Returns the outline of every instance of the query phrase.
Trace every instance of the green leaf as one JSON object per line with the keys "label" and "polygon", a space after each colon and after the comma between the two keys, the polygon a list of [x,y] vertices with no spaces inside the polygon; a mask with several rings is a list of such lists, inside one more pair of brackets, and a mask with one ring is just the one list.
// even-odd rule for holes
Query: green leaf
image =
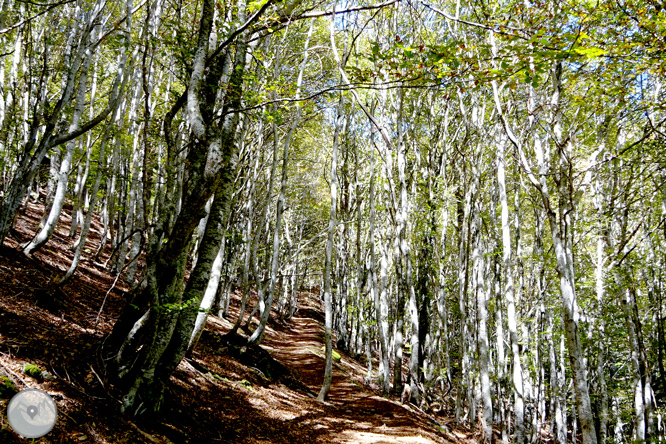
{"label": "green leaf", "polygon": [[248,10],[249,12],[253,12],[259,9],[266,4],[268,0],[259,0],[257,1],[253,1],[248,4]]}
{"label": "green leaf", "polygon": [[588,59],[592,59],[608,53],[608,51],[601,48],[595,47],[591,47],[585,48],[579,47],[574,49],[574,53],[575,52],[588,58]]}

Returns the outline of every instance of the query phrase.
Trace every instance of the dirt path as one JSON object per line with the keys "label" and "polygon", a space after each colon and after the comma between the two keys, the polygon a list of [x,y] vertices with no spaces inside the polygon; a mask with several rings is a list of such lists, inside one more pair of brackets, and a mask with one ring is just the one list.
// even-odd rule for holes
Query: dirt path
{"label": "dirt path", "polygon": [[[379,396],[363,385],[363,377],[367,370],[341,352],[342,360],[334,363],[333,380],[327,399],[326,416],[317,417],[314,428],[323,430],[323,442],[338,443],[399,443],[422,444],[460,442],[459,437],[449,431],[442,418],[436,420],[409,406],[403,405],[397,401]],[[262,345],[316,394],[321,387],[324,370],[323,347],[323,315],[314,305],[309,305],[292,318],[288,327],[269,330]]]}
{"label": "dirt path", "polygon": [[[317,297],[304,298],[300,311],[285,327],[271,319],[262,348],[282,364],[281,375],[269,375],[257,370],[256,359],[239,359],[239,350],[224,348],[222,338],[238,315],[239,295],[233,294],[227,321],[212,315],[194,354],[179,365],[167,387],[165,406],[156,418],[133,418],[119,413],[117,407],[120,394],[107,372],[101,348],[123,306],[126,287],[120,282],[110,291],[116,279],[104,269],[103,262],[110,251],[105,250],[100,261],[84,260],[72,280],[59,291],[44,298],[54,279],[64,274],[72,259],[71,240],[67,235],[70,218],[64,215],[53,239],[30,260],[17,251],[19,244],[31,238],[40,219],[41,207],[31,204],[17,225],[18,230],[0,249],[0,375],[11,380],[17,389],[38,388],[50,393],[58,406],[59,418],[53,430],[38,442],[44,444],[72,442],[173,444],[188,443],[263,444],[392,443],[474,443],[474,435],[452,424],[446,416],[431,417],[413,408],[380,396],[362,383],[367,369],[341,352],[342,361],[335,363],[333,383],[325,405],[315,400],[323,379],[323,312]],[[3,413],[9,399],[0,397],[0,443],[19,443],[24,441],[10,430]],[[51,375],[49,379],[37,380],[22,374],[25,363],[36,365]],[[101,227],[96,219],[93,239],[101,233]]]}

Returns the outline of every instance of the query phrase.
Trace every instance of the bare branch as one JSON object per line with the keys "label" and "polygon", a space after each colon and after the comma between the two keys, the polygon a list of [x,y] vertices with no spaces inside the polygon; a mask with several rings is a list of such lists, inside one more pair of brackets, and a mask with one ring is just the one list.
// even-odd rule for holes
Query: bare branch
{"label": "bare branch", "polygon": [[27,23],[35,19],[57,7],[70,3],[74,2],[76,0],[65,0],[59,3],[53,4],[51,6],[44,10],[15,24],[9,27],[0,30],[0,34],[4,34],[12,30],[22,26]]}
{"label": "bare branch", "polygon": [[403,0],[389,0],[389,1],[382,3],[374,5],[362,6],[350,8],[343,10],[319,11],[315,11],[308,13],[303,14],[298,16],[294,18],[295,20],[316,17],[322,17],[326,16],[343,14],[353,12],[368,10],[380,9],[393,4],[398,3]]}
{"label": "bare branch", "polygon": [[271,4],[272,6],[274,0],[268,0],[265,4],[242,25],[233,32],[223,43],[219,45],[217,49],[207,58],[206,63],[210,62],[210,61],[215,59],[221,52],[223,50],[232,43],[235,38],[242,33],[254,23],[265,11]]}

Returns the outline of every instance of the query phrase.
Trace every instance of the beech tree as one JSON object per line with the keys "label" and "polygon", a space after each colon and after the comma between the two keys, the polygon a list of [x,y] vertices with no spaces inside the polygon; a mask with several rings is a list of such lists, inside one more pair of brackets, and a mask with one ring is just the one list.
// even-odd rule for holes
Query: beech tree
{"label": "beech tree", "polygon": [[[230,25],[236,28],[237,39],[232,52],[232,39],[218,46],[210,46],[214,22],[214,2],[208,1],[202,4],[196,48],[187,86],[172,108],[173,115],[178,108],[185,106],[187,122],[191,127],[194,139],[187,153],[180,210],[174,221],[168,226],[171,207],[165,207],[160,216],[149,247],[146,275],[132,297],[126,310],[116,324],[110,341],[117,349],[114,361],[125,391],[122,407],[123,411],[139,413],[139,409],[158,410],[162,402],[164,384],[184,355],[188,345],[195,318],[191,309],[197,307],[210,274],[210,269],[222,236],[222,220],[233,182],[233,160],[238,146],[235,137],[239,116],[235,111],[241,106],[244,70],[246,59],[248,34],[244,31],[260,14],[247,18],[244,3],[238,4],[238,14],[230,18]],[[200,248],[205,247],[186,286],[182,286],[190,239],[201,218],[206,202],[215,193],[210,217]],[[170,134],[171,120],[165,119],[164,129],[169,150],[175,150]],[[230,72],[227,85],[221,85],[220,81],[228,64]],[[217,100],[220,88],[226,88],[221,105]],[[140,359],[136,359],[133,351],[141,348]],[[207,70],[206,83],[202,81]]]}

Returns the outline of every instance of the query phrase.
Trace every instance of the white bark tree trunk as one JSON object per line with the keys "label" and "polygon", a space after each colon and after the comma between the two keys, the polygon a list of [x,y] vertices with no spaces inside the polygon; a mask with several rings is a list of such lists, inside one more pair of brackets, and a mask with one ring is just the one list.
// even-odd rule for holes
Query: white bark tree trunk
{"label": "white bark tree trunk", "polygon": [[[289,152],[292,136],[300,121],[301,111],[300,101],[296,103],[296,114],[290,127],[283,141],[283,157],[281,179],[281,186],[276,213],[276,222],[274,234],[271,264],[270,286],[268,292],[268,297],[261,317],[259,326],[248,339],[248,343],[253,344],[257,344],[261,342],[269,318],[275,292],[278,272],[281,237],[281,229],[283,213],[285,205],[285,199],[288,175],[288,166]],[[314,21],[312,21],[304,44],[304,54],[297,79],[295,97],[297,100],[300,96],[300,91],[302,84],[304,71],[307,63],[308,57],[309,41],[313,31],[314,25]],[[337,150],[337,147],[334,141],[334,149]],[[336,132],[340,130],[336,126]],[[277,131],[273,132],[277,135]]]}
{"label": "white bark tree trunk", "polygon": [[[68,178],[72,162],[76,141],[74,138],[67,143],[58,175],[57,185],[53,203],[44,226],[36,236],[27,244],[23,250],[27,256],[31,256],[33,252],[42,247],[48,240],[55,229],[63,207],[67,190]],[[80,126],[80,120],[84,111],[87,87],[87,79],[94,52],[93,48],[96,38],[96,25],[90,35],[85,51],[85,57],[81,68],[76,99],[76,103],[69,128],[69,132],[74,132],[79,130]],[[103,3],[96,5],[91,22],[102,12]]]}
{"label": "white bark tree trunk", "polygon": [[[134,89],[129,109],[128,120],[130,126],[128,132],[133,139],[133,143],[130,170],[129,189],[126,204],[127,212],[125,217],[123,234],[117,259],[112,268],[112,273],[120,273],[125,267],[128,250],[130,250],[130,262],[127,268],[126,280],[130,287],[134,286],[134,276],[136,269],[136,263],[134,259],[138,253],[141,243],[143,224],[141,195],[143,188],[141,169],[145,146],[141,141],[141,128],[144,123],[138,123],[138,109],[142,91],[140,80],[140,70],[135,68],[132,82]],[[138,54],[138,47],[134,53],[135,58]],[[124,198],[121,202],[125,202]]]}
{"label": "white bark tree trunk", "polygon": [[[335,132],[333,142],[331,167],[330,176],[330,187],[331,201],[330,214],[328,226],[328,235],[325,256],[324,283],[325,325],[325,367],[322,387],[317,398],[320,402],[324,402],[330,389],[332,378],[332,334],[333,312],[331,289],[331,272],[333,265],[333,247],[336,229],[336,215],[338,191],[337,168],[338,145],[339,143],[341,130],[343,129],[345,120],[342,114],[344,111],[342,100],[338,107],[338,114],[335,125]],[[333,19],[331,22],[331,34],[333,34]]]}
{"label": "white bark tree trunk", "polygon": [[[557,261],[557,270],[560,277],[560,288],[564,310],[564,324],[576,398],[577,409],[584,444],[596,444],[597,440],[588,385],[586,368],[578,328],[579,315],[576,299],[573,253],[570,233],[574,229],[571,225],[572,197],[568,194],[569,190],[568,184],[572,182],[573,178],[567,176],[568,171],[566,166],[560,167],[560,187],[557,198],[560,202],[564,202],[567,208],[560,207],[561,214],[559,224],[551,205],[551,199],[546,180],[547,176],[553,172],[542,146],[537,136],[535,148],[540,170],[540,189],[551,229],[552,239]],[[557,62],[553,68],[553,86],[554,90],[552,104],[555,111],[553,131],[555,135],[554,143],[558,145],[557,150],[564,149],[572,142],[564,142],[561,137],[561,120],[560,100],[561,76],[562,66]],[[565,163],[565,154],[560,152],[559,161]]]}
{"label": "white bark tree trunk", "polygon": [[480,231],[480,216],[479,212],[480,208],[477,206],[474,217],[473,227],[475,240],[475,245],[472,254],[472,259],[474,263],[475,280],[476,286],[475,291],[476,295],[478,319],[478,336],[477,336],[479,356],[479,366],[481,389],[481,393],[483,405],[483,441],[486,443],[491,443],[493,439],[493,433],[492,429],[493,421],[493,411],[489,370],[489,346],[487,326],[488,314],[488,296],[486,280],[486,264],[484,258],[485,251]]}
{"label": "white bark tree trunk", "polygon": [[212,265],[209,280],[200,304],[199,309],[190,338],[188,345],[188,352],[192,351],[196,345],[204,329],[209,312],[212,306],[218,291],[225,252],[226,236],[223,236],[221,245]]}
{"label": "white bark tree trunk", "polygon": [[626,287],[618,276],[618,284],[620,291],[624,291],[624,296],[621,296],[621,303],[624,311],[626,328],[629,334],[630,352],[630,358],[632,365],[634,401],[634,425],[633,429],[634,433],[633,439],[637,442],[645,442],[647,437],[646,406],[644,395],[643,376],[641,370],[640,348],[636,326],[634,325],[632,309],[634,304],[632,290]]}
{"label": "white bark tree trunk", "polygon": [[[85,149],[87,154],[86,159],[85,166],[79,165],[74,192],[72,215],[72,221],[69,236],[74,238],[79,224],[83,224],[83,212],[85,204],[81,201],[85,195],[86,187],[85,188],[90,169],[90,159],[93,145],[92,134],[90,131],[86,138]],[[97,84],[98,70],[97,61],[93,70],[93,76],[90,94],[90,110],[89,117],[94,119],[94,102]]]}
{"label": "white bark tree trunk", "polygon": [[[378,285],[377,272],[377,262],[375,249],[376,245],[375,222],[376,215],[375,196],[375,153],[371,152],[371,168],[369,190],[369,231],[370,253],[370,298],[374,304],[376,321],[380,347],[379,352],[379,382],[382,390],[386,395],[389,391],[389,370],[387,341],[388,327],[388,323],[384,314],[387,309],[387,305],[383,294]],[[380,260],[382,269],[381,274],[383,279],[386,269],[386,265],[382,256]],[[371,362],[368,367],[371,368]]]}
{"label": "white bark tree trunk", "polygon": [[91,193],[92,194],[90,206],[83,222],[81,231],[76,248],[74,257],[70,266],[66,274],[57,284],[61,285],[65,284],[73,275],[79,264],[81,256],[85,246],[91,223],[94,210],[97,200],[98,192],[105,166],[106,157],[105,152],[107,141],[111,135],[108,127],[100,142],[98,168],[97,172]]}
{"label": "white bark tree trunk", "polygon": [[[110,89],[108,105],[96,117],[80,126],[80,121],[85,97],[87,68],[82,68],[81,73],[77,76],[82,63],[90,63],[92,51],[99,42],[93,40],[96,30],[104,21],[96,21],[105,6],[105,2],[98,2],[88,17],[88,24],[83,30],[80,38],[83,43],[73,57],[63,78],[60,98],[47,117],[45,110],[37,109],[29,129],[24,146],[25,153],[9,187],[8,192],[0,205],[0,244],[3,240],[12,223],[17,210],[45,155],[51,148],[70,142],[99,124],[116,109],[119,103],[120,93],[127,81],[124,75],[127,51],[125,46],[122,53],[115,78]],[[75,111],[69,126],[70,130],[65,132],[58,132],[63,124],[61,120],[63,107],[69,105],[78,83]],[[26,254],[30,254],[34,247],[43,245],[50,235],[47,229],[42,231],[28,244]],[[61,209],[53,208],[48,217],[53,221],[53,230]],[[60,187],[60,196],[64,199],[67,176],[59,177],[60,182],[65,184]],[[69,42],[65,52],[65,61],[72,55]],[[130,18],[125,20],[128,31],[127,38],[129,42]],[[70,34],[71,39],[78,33],[75,25]],[[42,136],[40,142],[36,141],[38,133]],[[41,108],[45,106],[42,101]]]}
{"label": "white bark tree trunk", "polygon": [[[532,184],[539,191],[551,230],[551,236],[557,262],[556,268],[560,278],[560,290],[563,307],[565,332],[576,397],[576,403],[584,444],[597,444],[597,439],[589,392],[586,367],[578,329],[579,313],[576,297],[574,265],[573,261],[572,228],[573,196],[569,194],[573,187],[571,173],[566,162],[570,159],[571,139],[563,140],[562,135],[560,100],[562,67],[560,62],[555,62],[552,68],[553,90],[550,106],[553,111],[551,121],[557,165],[552,164],[550,150],[544,148],[540,135],[534,135],[534,149],[539,171],[539,178],[534,174],[528,163],[521,143],[515,136],[506,118],[503,113],[497,83],[493,81],[493,92],[497,111],[507,134],[510,140],[518,150],[519,158]],[[557,195],[552,197],[547,180],[554,175],[559,183]]]}
{"label": "white bark tree trunk", "polygon": [[514,397],[514,442],[521,444],[524,440],[524,393],[522,367],[518,334],[518,322],[515,303],[513,278],[514,274],[513,249],[511,242],[511,229],[509,219],[509,215],[505,173],[506,167],[504,149],[504,141],[500,141],[497,145],[497,176],[501,209],[502,243],[503,258],[504,294],[507,310],[507,320],[511,350],[512,368],[512,386]]}
{"label": "white bark tree trunk", "polygon": [[[390,353],[389,344],[389,303],[388,299],[389,285],[388,273],[389,267],[388,252],[385,244],[381,244],[380,271],[376,295],[375,299],[377,323],[379,328],[383,331],[384,337],[384,343],[380,345],[380,360],[378,364],[378,382],[384,393],[389,393],[390,389],[390,380],[389,357]],[[394,336],[395,346],[394,371],[397,374],[396,379],[402,375],[402,352],[403,336],[402,317],[398,316],[395,323],[395,332]],[[401,315],[403,312],[404,300],[399,298],[397,310]],[[373,272],[373,280],[375,277],[375,272]]]}
{"label": "white bark tree trunk", "polygon": [[[566,409],[564,403],[564,394],[566,390],[564,383],[565,374],[563,372],[563,362],[558,363],[555,342],[556,338],[553,334],[554,326],[552,315],[549,315],[547,322],[548,326],[547,337],[549,345],[550,384],[551,389],[550,394],[551,402],[550,404],[552,420],[552,424],[551,433],[556,437],[558,444],[566,444],[567,440],[566,417]],[[564,339],[562,338],[560,346],[564,347],[563,343]]]}

